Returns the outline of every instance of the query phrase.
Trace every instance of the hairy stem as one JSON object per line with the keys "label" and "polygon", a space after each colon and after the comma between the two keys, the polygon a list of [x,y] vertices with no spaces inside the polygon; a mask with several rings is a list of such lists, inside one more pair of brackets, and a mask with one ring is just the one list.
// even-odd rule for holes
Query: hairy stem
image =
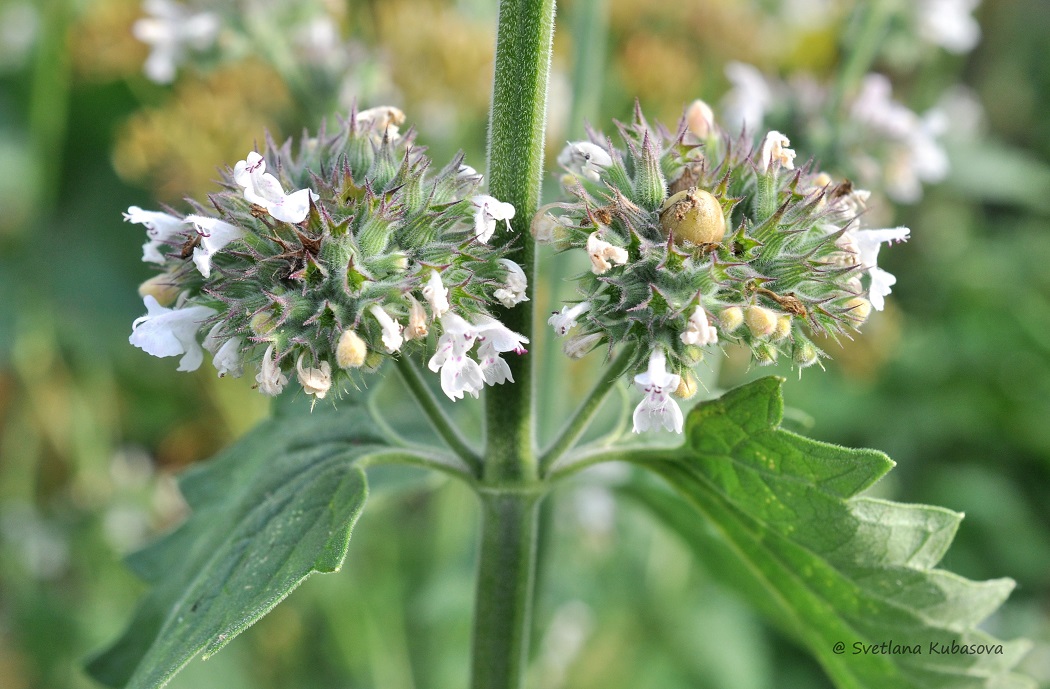
{"label": "hairy stem", "polygon": [[[500,6],[488,148],[489,193],[500,200],[512,204],[517,211],[511,225],[514,247],[507,256],[522,266],[531,289],[535,282],[535,246],[529,231],[530,222],[539,205],[547,92],[555,7],[554,0],[501,0]],[[531,356],[510,357],[509,365],[516,384],[495,387],[486,392],[486,477],[494,482],[535,480],[537,473],[533,450],[532,405],[533,386]],[[533,309],[530,300],[500,314],[501,320],[510,328],[532,339]]]}
{"label": "hairy stem", "polygon": [[634,360],[636,347],[632,344],[624,347],[610,365],[602,370],[601,376],[585,399],[548,449],[541,455],[540,462],[541,475],[546,476],[555,462],[578,441],[609,393]]}

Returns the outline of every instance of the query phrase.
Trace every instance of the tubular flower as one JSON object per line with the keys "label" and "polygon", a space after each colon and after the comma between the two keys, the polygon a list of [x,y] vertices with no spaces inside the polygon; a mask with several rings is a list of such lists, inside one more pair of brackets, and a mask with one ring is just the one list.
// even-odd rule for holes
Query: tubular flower
{"label": "tubular flower", "polygon": [[510,229],[510,221],[515,215],[515,210],[513,204],[501,202],[493,197],[486,195],[477,195],[472,200],[473,205],[477,207],[475,218],[475,234],[478,241],[484,244],[488,243],[494,233],[498,221],[505,221],[509,231]]}
{"label": "tubular flower", "polygon": [[701,306],[696,306],[688,319],[686,329],[679,337],[684,344],[704,347],[711,344],[716,344],[718,341],[717,329],[710,325],[706,312]]}
{"label": "tubular flower", "polygon": [[201,274],[206,278],[210,277],[212,256],[224,248],[227,244],[244,237],[246,231],[242,229],[218,219],[195,215],[190,215],[185,218],[185,222],[192,224],[199,237],[199,245],[193,248],[193,262]]}
{"label": "tubular flower", "polygon": [[262,393],[268,396],[277,396],[282,392],[287,382],[287,376],[282,373],[279,362],[274,358],[274,345],[270,343],[263,356],[260,365],[260,370],[256,377],[258,388]]}
{"label": "tubular flower", "polygon": [[203,361],[203,351],[195,336],[204,322],[216,314],[215,310],[204,306],[192,305],[174,309],[162,307],[152,295],[146,295],[143,300],[148,313],[134,321],[129,342],[133,345],[156,357],[166,357],[182,355],[177,371],[195,371]]}
{"label": "tubular flower", "polygon": [[439,319],[449,310],[448,291],[444,286],[439,273],[436,270],[431,272],[428,282],[422,289],[422,294],[430,306],[431,310],[432,318]]}
{"label": "tubular flower", "polygon": [[328,361],[321,361],[317,368],[308,367],[304,368],[302,364],[305,354],[300,354],[296,364],[296,368],[298,380],[304,391],[318,399],[323,399],[332,385],[331,374],[331,366]]}
{"label": "tubular flower", "polygon": [[499,263],[507,268],[507,273],[505,286],[495,290],[492,295],[506,308],[511,308],[522,302],[530,300],[526,297],[527,285],[527,279],[521,267],[516,263],[508,259],[500,259]]}
{"label": "tubular flower", "polygon": [[564,306],[560,312],[555,312],[548,320],[548,324],[554,328],[557,335],[562,336],[566,335],[570,330],[578,324],[577,319],[583,314],[590,310],[591,306],[590,302],[582,302],[571,307]]}
{"label": "tubular flower", "polygon": [[144,0],[143,7],[149,16],[137,20],[132,27],[134,37],[151,46],[152,50],[144,65],[144,72],[149,79],[157,83],[166,84],[174,80],[178,65],[182,61],[187,50],[202,51],[208,49],[215,41],[220,29],[219,16],[210,12],[190,13],[185,6],[168,0]]}
{"label": "tubular flower", "polygon": [[671,398],[671,394],[678,389],[681,379],[679,375],[668,373],[666,369],[666,359],[662,349],[655,349],[650,356],[647,371],[634,377],[635,383],[641,387],[645,396],[635,409],[633,416],[633,432],[639,433],[651,430],[663,429],[677,433],[682,433],[684,420],[682,412],[677,403]]}
{"label": "tubular flower", "polygon": [[561,166],[574,175],[583,177],[593,182],[600,182],[600,173],[613,162],[608,152],[596,144],[586,141],[580,142],[569,142],[559,155],[557,161]]}
{"label": "tubular flower", "polygon": [[125,221],[144,225],[147,229],[147,235],[149,239],[143,246],[143,261],[160,264],[165,263],[166,258],[161,252],[162,247],[174,245],[185,232],[184,220],[168,213],[153,211],[146,211],[137,206],[130,206],[124,216]]}
{"label": "tubular flower", "polygon": [[266,209],[274,219],[295,224],[302,222],[308,214],[311,199],[317,200],[317,195],[309,189],[303,189],[286,195],[280,182],[271,174],[266,172],[266,162],[259,153],[251,151],[245,160],[239,161],[234,168],[234,179],[243,188],[245,199]]}
{"label": "tubular flower", "polygon": [[628,254],[625,249],[613,245],[600,239],[598,231],[589,235],[586,247],[592,263],[592,272],[597,275],[605,274],[615,265],[624,265],[628,259]]}

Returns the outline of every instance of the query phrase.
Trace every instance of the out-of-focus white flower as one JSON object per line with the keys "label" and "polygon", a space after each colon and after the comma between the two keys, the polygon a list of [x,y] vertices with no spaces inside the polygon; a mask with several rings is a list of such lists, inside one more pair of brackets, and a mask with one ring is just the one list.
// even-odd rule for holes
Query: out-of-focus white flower
{"label": "out-of-focus white flower", "polygon": [[687,345],[704,346],[718,343],[717,329],[710,324],[706,313],[702,306],[696,306],[688,319],[686,329],[680,336],[682,342]]}
{"label": "out-of-focus white flower", "polygon": [[612,158],[606,150],[592,142],[583,141],[579,142],[569,142],[556,159],[558,163],[572,174],[583,177],[593,182],[600,182],[600,172],[613,163]]}
{"label": "out-of-focus white flower", "polygon": [[507,276],[505,286],[495,290],[492,295],[502,303],[504,307],[510,308],[522,302],[530,300],[526,297],[527,279],[521,267],[515,262],[508,259],[499,259],[499,262],[507,268]]}
{"label": "out-of-focus white flower", "polygon": [[437,343],[437,350],[428,363],[429,370],[441,373],[441,388],[451,400],[463,399],[465,392],[477,398],[485,383],[484,374],[479,364],[466,355],[474,345],[478,333],[465,319],[453,313],[447,313],[441,318],[442,334]]}
{"label": "out-of-focus white flower", "polygon": [[137,20],[131,29],[135,38],[151,46],[152,50],[144,66],[144,71],[148,78],[157,83],[166,84],[174,80],[178,64],[182,62],[187,50],[203,51],[213,45],[220,29],[220,20],[216,14],[209,12],[191,13],[185,6],[170,0],[144,0],[143,9],[149,16]]}
{"label": "out-of-focus white flower", "polygon": [[200,238],[199,245],[193,248],[193,262],[201,274],[206,278],[210,277],[211,263],[211,257],[231,242],[242,238],[245,234],[244,230],[236,226],[214,218],[195,215],[190,215],[185,217],[185,222],[193,225]]}
{"label": "out-of-focus white flower", "polygon": [[884,297],[890,294],[892,285],[896,283],[896,277],[877,266],[877,260],[880,247],[883,243],[905,241],[909,238],[910,230],[904,226],[892,229],[854,230],[847,233],[853,236],[857,248],[859,263],[868,272],[870,279],[868,299],[874,308],[881,311],[884,307]]}
{"label": "out-of-focus white flower", "polygon": [[234,169],[234,179],[244,190],[245,199],[266,209],[273,218],[280,221],[296,224],[304,220],[309,212],[310,200],[318,200],[318,195],[310,189],[302,189],[286,195],[282,186],[272,174],[266,172],[266,162],[259,153],[252,151],[247,155],[246,159],[238,162]]}
{"label": "out-of-focus white flower", "polygon": [[243,338],[239,337],[228,338],[224,342],[220,337],[222,323],[217,323],[209,332],[203,343],[203,348],[213,355],[213,364],[217,371],[220,378],[229,375],[237,379],[243,375],[243,365],[240,351],[243,344]]}
{"label": "out-of-focus white flower", "polygon": [[162,246],[174,244],[174,240],[186,231],[184,220],[168,213],[153,211],[146,211],[137,206],[130,206],[127,212],[123,214],[125,221],[145,225],[149,239],[143,246],[143,261],[161,264],[165,263],[165,257],[160,250]]}
{"label": "out-of-focus white flower", "polygon": [[431,307],[431,314],[433,319],[439,319],[449,310],[450,306],[448,299],[448,289],[444,287],[439,273],[435,270],[433,270],[427,283],[421,290],[423,296]]}
{"label": "out-of-focus white flower", "polygon": [[279,363],[275,359],[274,344],[269,344],[260,363],[260,370],[256,377],[256,382],[261,393],[270,396],[277,396],[282,392],[287,382],[287,376],[282,373]]}
{"label": "out-of-focus white flower", "polygon": [[489,195],[476,195],[471,200],[472,204],[477,207],[475,218],[475,234],[478,241],[482,243],[488,243],[494,232],[498,221],[502,220],[506,222],[507,229],[511,230],[509,221],[515,217],[515,209],[512,204],[503,202]]}
{"label": "out-of-focus white flower", "polygon": [[133,331],[129,339],[130,343],[156,357],[165,357],[183,355],[177,371],[195,371],[203,361],[203,351],[195,336],[205,321],[216,314],[215,310],[208,307],[197,305],[173,309],[160,306],[153,296],[148,295],[143,298],[148,314],[133,321]]}
{"label": "out-of-focus white flower", "polygon": [[785,135],[774,130],[767,133],[762,146],[758,166],[761,172],[766,173],[772,165],[775,168],[794,169],[794,159],[796,155],[795,151],[790,148],[790,141]]}
{"label": "out-of-focus white flower", "polygon": [[684,417],[676,402],[670,396],[676,390],[680,382],[680,376],[666,372],[666,357],[662,349],[657,348],[651,353],[647,372],[635,376],[635,381],[643,390],[645,397],[637,406],[633,415],[634,432],[639,433],[653,429],[658,430],[662,428],[677,433],[683,432]]}
{"label": "out-of-focus white flower", "polygon": [[917,13],[918,31],[921,38],[950,52],[960,54],[971,51],[981,39],[981,28],[972,15],[981,0],[920,0],[914,6]]}
{"label": "out-of-focus white flower", "polygon": [[395,141],[400,138],[399,127],[406,119],[403,111],[393,106],[378,106],[358,112],[355,121],[357,125],[374,132],[381,140],[384,136],[391,141]]}
{"label": "out-of-focus white flower", "polygon": [[563,352],[571,358],[576,359],[581,358],[592,350],[601,340],[604,337],[602,333],[593,333],[580,336],[575,336],[566,340],[563,346]]}
{"label": "out-of-focus white flower", "polygon": [[603,274],[616,265],[623,265],[627,263],[628,253],[625,249],[613,245],[599,238],[597,231],[589,235],[586,247],[592,263],[592,273],[599,275]]}
{"label": "out-of-focus white flower", "polygon": [[296,363],[296,367],[298,380],[304,391],[309,395],[313,395],[317,399],[323,399],[331,387],[331,367],[329,361],[321,361],[318,368],[303,367],[304,354],[300,354]]}
{"label": "out-of-focus white flower", "polygon": [[[889,139],[890,149],[881,170],[887,194],[898,202],[913,203],[922,197],[922,183],[932,183],[944,180],[949,170],[948,157],[938,140],[947,128],[946,115],[936,107],[921,117],[902,104],[891,99],[892,87],[885,75],[869,74],[865,78],[851,108],[852,119]],[[874,161],[867,161],[867,176],[874,177],[881,167]]]}
{"label": "out-of-focus white flower", "polygon": [[557,335],[562,336],[566,335],[570,329],[577,325],[577,319],[591,308],[591,302],[585,301],[572,306],[563,306],[561,311],[553,313],[547,323],[553,327]]}
{"label": "out-of-focus white flower", "polygon": [[404,338],[408,341],[426,337],[429,331],[426,313],[422,304],[410,294],[407,297],[409,301],[409,320],[408,325],[404,331]]}
{"label": "out-of-focus white flower", "polygon": [[713,111],[710,106],[705,101],[698,99],[693,101],[687,109],[685,116],[687,130],[702,141],[707,139],[711,134],[715,126],[715,120]]}
{"label": "out-of-focus white flower", "polygon": [[733,86],[723,99],[723,110],[729,123],[738,131],[742,130],[746,127],[748,131],[754,132],[761,127],[766,113],[774,101],[773,90],[763,74],[754,66],[738,62],[729,62],[725,68],[725,74]]}
{"label": "out-of-focus white flower", "polygon": [[381,306],[374,304],[369,307],[369,311],[376,319],[379,323],[382,329],[382,339],[385,347],[388,353],[393,353],[399,351],[404,341],[402,334],[402,326],[395,320],[391,318]]}

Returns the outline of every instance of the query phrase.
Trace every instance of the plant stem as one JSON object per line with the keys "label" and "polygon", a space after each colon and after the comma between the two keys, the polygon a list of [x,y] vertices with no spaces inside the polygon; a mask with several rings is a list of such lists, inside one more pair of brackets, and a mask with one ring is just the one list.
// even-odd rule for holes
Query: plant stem
{"label": "plant stem", "polygon": [[539,491],[482,490],[481,538],[474,619],[472,681],[472,689],[520,689],[527,664],[536,555]]}
{"label": "plant stem", "polygon": [[439,401],[423,379],[413,362],[407,357],[400,357],[396,359],[397,368],[406,385],[436,431],[446,443],[469,467],[472,474],[477,477],[481,475],[482,465],[479,455],[468,443],[441,407]]}
{"label": "plant stem", "polygon": [[[488,152],[489,193],[500,200],[512,204],[516,211],[512,224],[514,247],[506,256],[521,265],[531,289],[535,283],[535,246],[529,231],[530,221],[539,206],[548,80],[554,22],[555,0],[500,0],[492,107],[490,117]],[[495,387],[486,392],[486,432],[485,477],[494,483],[535,481],[538,475],[533,449],[532,402],[533,386],[531,356],[510,357],[509,365],[516,384]],[[531,300],[499,314],[506,326],[532,339],[533,308]]]}
{"label": "plant stem", "polygon": [[[521,689],[527,661],[536,560],[537,506],[542,492],[533,440],[532,394],[534,385],[531,356],[520,356],[508,361],[515,384],[492,387],[485,393],[486,441],[482,479],[478,489],[481,500],[481,535],[473,639],[472,689]],[[535,248],[528,225],[539,206],[548,82],[553,35],[555,0],[500,0],[488,152],[489,194],[515,207],[509,258],[521,266],[532,289],[535,284]],[[505,325],[533,340],[533,312],[531,300],[498,314]]]}
{"label": "plant stem", "polygon": [[548,449],[541,455],[540,462],[541,475],[546,476],[554,463],[575,444],[585,431],[594,415],[598,410],[608,394],[614,387],[619,379],[623,375],[634,360],[636,347],[631,344],[624,347],[610,365],[602,370],[601,376],[585,399]]}

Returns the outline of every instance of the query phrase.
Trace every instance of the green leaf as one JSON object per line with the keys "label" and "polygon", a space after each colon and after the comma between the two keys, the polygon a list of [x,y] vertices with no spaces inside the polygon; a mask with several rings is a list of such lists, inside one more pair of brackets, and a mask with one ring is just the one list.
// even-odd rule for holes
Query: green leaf
{"label": "green leaf", "polygon": [[[664,477],[683,498],[679,499],[662,487],[638,485],[625,489],[686,540],[715,575],[738,589],[778,626],[810,650],[841,689],[958,689],[1035,687],[1034,682],[1010,672],[1029,647],[1025,641],[1002,642],[974,627],[1000,606],[1014,586],[1008,578],[976,583],[935,567],[948,548],[962,515],[936,507],[902,504],[856,496],[894,466],[887,456],[872,450],[852,450],[810,440],[780,428],[783,411],[780,379],[766,378],[726,393],[721,399],[699,405],[688,417],[685,444],[673,450],[630,450],[626,456]],[[980,644],[992,645],[994,653],[953,652],[952,643],[959,647]],[[890,646],[881,654],[862,649],[885,642]],[[918,649],[921,653],[893,652],[892,644]],[[945,644],[948,653],[930,653]],[[835,644],[841,642],[845,648],[836,654]]]}
{"label": "green leaf", "polygon": [[190,469],[181,477],[180,487],[193,513],[181,527],[128,558],[130,568],[152,585],[123,636],[89,664],[89,672],[104,684],[140,689],[163,686],[198,653],[207,658],[272,609],[314,571],[331,572],[341,567],[352,530],[368,494],[360,460],[388,448],[363,408],[345,399],[337,410],[321,408],[311,414],[297,414],[282,409],[212,461]]}

